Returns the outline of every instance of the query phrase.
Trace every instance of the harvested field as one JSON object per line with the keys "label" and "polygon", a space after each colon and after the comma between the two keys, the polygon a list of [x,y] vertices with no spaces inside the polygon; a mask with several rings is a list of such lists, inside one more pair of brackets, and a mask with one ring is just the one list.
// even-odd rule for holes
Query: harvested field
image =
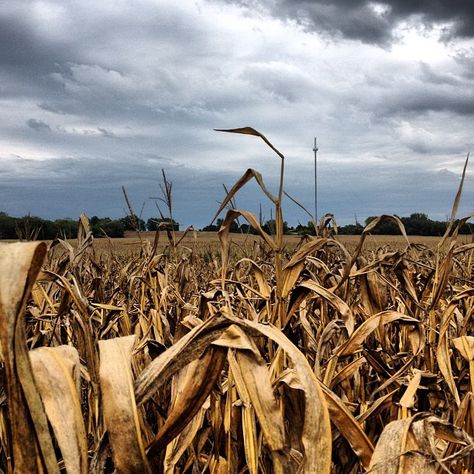
{"label": "harvested field", "polygon": [[[183,246],[197,250],[204,250],[208,248],[216,249],[220,249],[220,244],[217,232],[204,232],[198,231],[188,233],[182,240]],[[364,247],[365,250],[376,250],[388,245],[391,249],[403,249],[406,245],[406,241],[402,235],[369,235],[366,240]],[[140,248],[140,240],[135,232],[127,231],[124,239],[117,238],[112,240],[113,244],[118,250],[122,249],[125,251],[135,247]],[[421,244],[431,249],[435,249],[442,237],[420,236],[409,236],[409,240],[411,244]],[[259,236],[234,233],[232,237],[233,246],[249,246],[259,242]],[[333,237],[341,243],[349,250],[355,249],[360,239],[360,236],[352,235],[337,235]],[[294,249],[301,240],[301,236],[291,235],[284,235],[285,246],[290,249]],[[155,232],[140,232],[141,239],[146,240],[152,243],[155,237]],[[472,239],[472,235],[458,235],[457,240],[459,244],[471,243]],[[96,248],[110,248],[110,243],[105,239],[98,239],[96,242]],[[162,249],[168,244],[166,237],[162,232],[159,242],[159,248]],[[183,237],[184,231],[176,232],[177,239]],[[71,244],[75,245],[74,240]]]}

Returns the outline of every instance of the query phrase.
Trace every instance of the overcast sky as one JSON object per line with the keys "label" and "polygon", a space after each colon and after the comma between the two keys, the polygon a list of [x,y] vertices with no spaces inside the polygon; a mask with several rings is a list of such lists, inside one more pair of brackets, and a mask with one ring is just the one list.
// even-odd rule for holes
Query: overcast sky
{"label": "overcast sky", "polygon": [[[444,219],[450,212],[465,157],[474,147],[474,2],[470,0],[404,0],[375,3],[358,0],[178,0],[2,0],[0,10],[0,210],[17,216],[29,213],[48,218],[77,217],[81,214],[121,217],[125,214],[121,185],[125,186],[138,214],[144,203],[144,218],[157,214],[152,197],[158,196],[162,167],[173,184],[175,220],[200,227],[209,223],[224,194],[222,183],[229,187],[250,167],[258,170],[273,191],[278,183],[279,159],[256,137],[218,133],[212,129],[251,126],[265,134],[286,156],[286,190],[310,210],[314,210],[313,136],[319,137],[319,213],[332,212],[341,224],[383,213],[427,212],[433,219]],[[237,196],[237,206],[257,212],[261,203],[265,218],[270,218],[270,205],[253,183]],[[474,212],[474,181],[468,175],[460,215]],[[288,203],[285,218],[292,224],[309,220],[300,209]]]}

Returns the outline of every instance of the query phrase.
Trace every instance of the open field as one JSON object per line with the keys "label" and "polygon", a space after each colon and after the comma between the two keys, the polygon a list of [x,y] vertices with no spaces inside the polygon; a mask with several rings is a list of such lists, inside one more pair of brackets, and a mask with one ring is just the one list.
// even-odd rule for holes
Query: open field
{"label": "open field", "polygon": [[[136,232],[127,231],[125,238],[114,238],[110,242],[106,239],[96,239],[96,245],[98,249],[110,249],[112,243],[112,248],[128,253],[140,247],[140,239],[153,243],[155,236],[155,232],[141,232],[139,238]],[[183,239],[181,243],[182,247],[202,251],[208,249],[217,251],[221,248],[217,232],[189,232]],[[402,235],[368,235],[363,247],[367,251],[379,249],[385,246],[399,250],[406,246],[406,242]],[[260,240],[259,236],[234,233],[230,236],[235,247],[248,247],[257,244]],[[421,236],[408,236],[410,243],[423,245],[430,249],[434,249],[440,241],[441,237]],[[354,250],[360,240],[360,236],[339,235],[334,238],[340,242],[350,251]],[[287,235],[283,238],[287,249],[294,249],[301,240],[301,236]],[[457,239],[460,244],[471,243],[473,239],[471,235],[459,235]],[[163,249],[167,244],[166,234],[161,231],[159,241],[159,248]],[[180,240],[185,232],[176,232],[176,238]]]}

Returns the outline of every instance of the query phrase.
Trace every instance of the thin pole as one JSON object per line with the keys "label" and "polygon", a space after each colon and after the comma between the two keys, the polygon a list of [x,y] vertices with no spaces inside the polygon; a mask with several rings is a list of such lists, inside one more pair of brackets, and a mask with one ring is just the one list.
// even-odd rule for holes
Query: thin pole
{"label": "thin pole", "polygon": [[318,226],[318,200],[317,187],[318,189],[317,182],[317,154],[318,150],[317,143],[317,139],[315,136],[314,141],[314,149],[313,147],[314,155],[314,190],[315,212],[315,221]]}

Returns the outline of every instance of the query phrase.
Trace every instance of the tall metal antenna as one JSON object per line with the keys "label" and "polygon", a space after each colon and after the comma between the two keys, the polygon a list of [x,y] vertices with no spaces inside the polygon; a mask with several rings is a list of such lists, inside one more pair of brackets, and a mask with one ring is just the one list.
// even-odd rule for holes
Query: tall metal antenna
{"label": "tall metal antenna", "polygon": [[317,154],[318,150],[317,143],[317,139],[315,136],[314,141],[314,149],[313,147],[314,155],[314,190],[315,212],[315,220],[317,226],[318,224],[318,197],[317,190],[318,192],[317,185]]}

